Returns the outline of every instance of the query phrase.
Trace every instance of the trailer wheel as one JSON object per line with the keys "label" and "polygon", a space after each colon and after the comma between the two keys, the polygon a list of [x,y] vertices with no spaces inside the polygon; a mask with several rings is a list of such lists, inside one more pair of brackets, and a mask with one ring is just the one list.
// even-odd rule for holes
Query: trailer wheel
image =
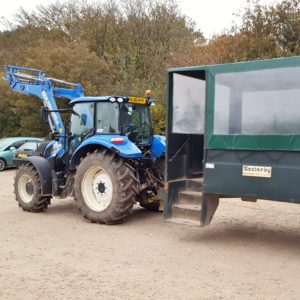
{"label": "trailer wheel", "polygon": [[[140,206],[148,210],[153,211],[162,211],[163,205],[163,193],[162,189],[156,188],[156,196],[148,198],[145,198],[145,197],[141,195],[139,203],[140,203]],[[165,160],[165,159],[166,158],[162,157],[155,162],[152,168],[155,176],[156,177],[162,181],[164,181]]]}
{"label": "trailer wheel", "polygon": [[0,171],[3,171],[5,169],[6,165],[6,161],[4,159],[0,158]]}
{"label": "trailer wheel", "polygon": [[38,174],[35,168],[29,164],[25,164],[27,165],[22,165],[17,169],[16,174],[14,181],[14,191],[16,199],[19,205],[24,211],[33,212],[40,212],[46,210],[50,202],[51,197],[47,196],[41,196],[41,185]]}
{"label": "trailer wheel", "polygon": [[92,222],[98,223],[109,224],[119,223],[121,221],[132,212],[132,208],[136,199],[136,195],[138,191],[137,186],[137,181],[132,170],[125,164],[123,160],[117,157],[112,153],[104,151],[102,152],[95,152],[86,156],[79,165],[75,176],[75,198],[77,201],[79,209],[85,218]]}

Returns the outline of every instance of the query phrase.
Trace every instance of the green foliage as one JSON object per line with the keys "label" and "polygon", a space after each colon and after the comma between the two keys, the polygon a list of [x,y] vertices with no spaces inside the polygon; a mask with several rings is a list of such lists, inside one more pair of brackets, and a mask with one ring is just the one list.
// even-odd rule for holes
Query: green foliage
{"label": "green foliage", "polygon": [[[195,29],[195,24],[187,17],[181,14],[175,0],[158,1],[154,0],[132,0],[126,1],[110,0],[106,2],[97,1],[92,4],[82,1],[57,2],[47,6],[41,6],[34,12],[28,12],[22,9],[18,13],[15,24],[0,34],[0,65],[10,64],[43,69],[50,76],[73,82],[81,83],[87,95],[121,94],[135,96],[143,96],[146,89],[152,89],[158,105],[152,108],[153,124],[156,133],[165,134],[166,69],[170,67],[202,64],[221,63],[295,55],[300,54],[299,39],[300,35],[299,10],[300,0],[285,0],[270,6],[263,6],[257,1],[250,2],[241,15],[241,25],[213,38],[207,42],[202,33]],[[40,122],[39,117],[40,102],[29,97],[10,92],[8,86],[0,81],[0,136],[17,135],[26,135],[47,136],[48,127]],[[65,101],[58,104],[66,107]],[[4,72],[0,72],[1,78]]]}
{"label": "green foliage", "polygon": [[163,105],[159,104],[151,108],[152,119],[154,131],[156,134],[165,135],[166,133],[166,121],[165,114],[166,116],[165,108]]}

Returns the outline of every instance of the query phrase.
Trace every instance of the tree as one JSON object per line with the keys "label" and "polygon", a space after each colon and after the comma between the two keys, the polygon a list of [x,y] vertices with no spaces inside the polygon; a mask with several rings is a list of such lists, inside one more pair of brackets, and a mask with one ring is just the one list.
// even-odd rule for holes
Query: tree
{"label": "tree", "polygon": [[[277,4],[266,6],[257,1],[250,1],[240,15],[241,25],[222,32],[207,42],[202,33],[196,29],[193,21],[181,13],[175,0],[128,0],[114,0],[91,2],[79,1],[57,2],[53,4],[39,6],[34,13],[21,9],[14,24],[9,24],[7,30],[0,33],[0,64],[11,64],[43,69],[50,76],[82,84],[86,93],[92,95],[117,94],[143,96],[146,89],[152,89],[158,104],[152,111],[156,133],[163,133],[165,129],[166,70],[170,67],[213,64],[295,55],[300,54],[300,15],[299,10],[300,0],[284,0]],[[6,85],[0,83],[0,120],[1,124],[0,135],[31,133],[37,135],[45,135],[48,128],[39,126],[38,113],[40,101],[29,101],[28,97],[9,92]],[[9,125],[4,125],[5,120]]]}

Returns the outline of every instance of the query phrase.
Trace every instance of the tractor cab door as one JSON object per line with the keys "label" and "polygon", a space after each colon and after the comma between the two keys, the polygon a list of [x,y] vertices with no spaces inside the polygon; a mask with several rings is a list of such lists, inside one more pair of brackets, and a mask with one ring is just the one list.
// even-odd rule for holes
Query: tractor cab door
{"label": "tractor cab door", "polygon": [[94,126],[95,103],[91,102],[85,102],[81,103],[76,103],[73,107],[73,112],[71,116],[70,127],[71,136],[69,140],[70,144],[70,149],[69,154],[71,155],[77,148],[88,134],[93,132]]}

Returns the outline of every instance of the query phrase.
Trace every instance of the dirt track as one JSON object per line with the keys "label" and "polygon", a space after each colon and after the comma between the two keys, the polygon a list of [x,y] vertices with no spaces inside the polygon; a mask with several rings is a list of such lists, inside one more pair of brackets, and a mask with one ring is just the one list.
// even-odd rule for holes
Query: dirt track
{"label": "dirt track", "polygon": [[300,205],[263,201],[256,203],[246,203],[239,200],[222,200],[211,226],[204,229],[173,224],[164,221],[160,213],[153,213],[137,208],[129,219],[121,225],[109,226],[90,224],[81,217],[73,200],[54,200],[46,213],[32,214],[24,212],[17,207],[12,190],[12,181],[15,170],[0,172],[0,299],[7,299],[300,299]]}

